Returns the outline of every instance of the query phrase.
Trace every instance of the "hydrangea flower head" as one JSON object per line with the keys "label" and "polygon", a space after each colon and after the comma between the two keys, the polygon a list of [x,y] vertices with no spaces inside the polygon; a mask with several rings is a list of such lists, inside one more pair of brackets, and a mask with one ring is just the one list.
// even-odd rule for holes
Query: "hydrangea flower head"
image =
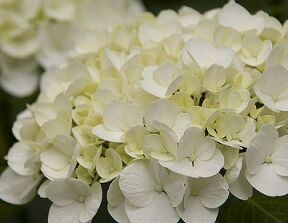
{"label": "hydrangea flower head", "polygon": [[[232,0],[222,8],[202,14],[186,6],[177,11],[165,10],[156,16],[146,12],[125,22],[116,22],[125,18],[113,11],[107,12],[109,7],[101,1],[84,0],[80,6],[68,1],[59,2],[51,0],[42,5],[47,16],[60,21],[44,31],[54,34],[63,24],[80,15],[77,21],[88,33],[81,35],[73,51],[61,64],[47,70],[42,77],[39,98],[18,116],[13,127],[13,133],[17,141],[11,148],[6,158],[9,166],[0,176],[0,199],[15,204],[23,204],[31,201],[36,194],[53,202],[49,214],[49,223],[63,222],[90,223],[98,210],[102,197],[101,184],[111,182],[107,195],[109,213],[119,223],[177,223],[180,219],[188,223],[198,222],[212,223],[216,221],[219,209],[228,198],[229,193],[242,200],[248,200],[253,194],[253,188],[268,196],[282,196],[288,194],[288,143],[287,139],[288,101],[287,28],[274,18],[263,12],[252,14]],[[34,40],[24,34],[29,25],[11,29],[10,35],[20,32],[20,37],[29,39],[20,52],[29,52],[34,56],[34,44],[27,44]],[[56,55],[51,42],[45,39],[46,45],[36,57],[47,64],[52,63],[50,55]],[[111,21],[94,19],[92,3],[96,4],[102,16],[112,15]],[[71,49],[63,34],[58,42],[56,37],[53,41],[65,49]],[[125,14],[127,7],[137,14],[138,7],[124,5],[118,9]],[[23,71],[30,72],[36,67],[23,63]],[[15,45],[8,43],[5,52],[13,52]],[[2,69],[12,68],[11,64],[5,63]],[[11,20],[17,25],[20,21],[12,16]],[[29,18],[38,14],[24,14]]]}

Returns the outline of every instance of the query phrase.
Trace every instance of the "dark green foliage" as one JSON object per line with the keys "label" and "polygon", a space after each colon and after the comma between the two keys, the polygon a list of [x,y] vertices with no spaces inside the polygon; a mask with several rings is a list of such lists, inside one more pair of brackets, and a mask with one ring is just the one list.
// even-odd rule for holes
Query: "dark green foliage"
{"label": "dark green foliage", "polygon": [[231,195],[225,205],[221,207],[218,218],[217,223],[288,223],[288,196],[278,197],[268,197],[259,193],[254,193],[253,197],[246,201],[242,201],[237,199]]}

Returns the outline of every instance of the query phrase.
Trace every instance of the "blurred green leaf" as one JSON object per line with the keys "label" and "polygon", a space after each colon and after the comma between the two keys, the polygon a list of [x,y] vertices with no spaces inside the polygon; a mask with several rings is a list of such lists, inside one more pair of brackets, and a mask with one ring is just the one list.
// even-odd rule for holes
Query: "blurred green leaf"
{"label": "blurred green leaf", "polygon": [[242,201],[234,197],[230,196],[227,202],[224,206],[220,208],[220,210],[217,222],[220,223],[281,223],[288,223],[288,196],[278,197],[268,197],[264,195],[259,193],[255,193],[252,198],[246,201]]}
{"label": "blurred green leaf", "polygon": [[5,215],[9,214],[13,214],[20,211],[23,207],[24,206],[18,206],[6,203],[7,202],[0,201],[0,215],[4,215],[5,213]]}

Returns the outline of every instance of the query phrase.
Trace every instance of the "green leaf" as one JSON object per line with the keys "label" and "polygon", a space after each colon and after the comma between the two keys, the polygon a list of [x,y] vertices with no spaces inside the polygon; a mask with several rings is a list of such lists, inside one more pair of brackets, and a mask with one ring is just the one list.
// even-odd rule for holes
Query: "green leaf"
{"label": "green leaf", "polygon": [[252,198],[246,201],[242,201],[236,198],[231,195],[228,200],[221,208],[216,222],[219,223],[280,223],[288,223],[288,196],[278,197],[268,197],[262,194],[255,192]]}

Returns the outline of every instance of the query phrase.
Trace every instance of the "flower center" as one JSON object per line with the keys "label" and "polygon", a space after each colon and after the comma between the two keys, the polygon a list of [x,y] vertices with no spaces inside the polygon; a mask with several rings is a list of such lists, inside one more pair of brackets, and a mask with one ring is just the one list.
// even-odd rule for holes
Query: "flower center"
{"label": "flower center", "polygon": [[265,161],[265,163],[270,164],[272,163],[272,159],[271,155],[267,155],[269,156],[266,156]]}
{"label": "flower center", "polygon": [[79,196],[78,199],[79,204],[80,203],[84,203],[85,199],[85,197],[83,196]]}
{"label": "flower center", "polygon": [[162,186],[157,184],[155,188],[156,191],[158,192],[162,192],[163,191],[163,187]]}
{"label": "flower center", "polygon": [[192,154],[189,158],[193,163],[197,158],[198,157],[194,154]]}

